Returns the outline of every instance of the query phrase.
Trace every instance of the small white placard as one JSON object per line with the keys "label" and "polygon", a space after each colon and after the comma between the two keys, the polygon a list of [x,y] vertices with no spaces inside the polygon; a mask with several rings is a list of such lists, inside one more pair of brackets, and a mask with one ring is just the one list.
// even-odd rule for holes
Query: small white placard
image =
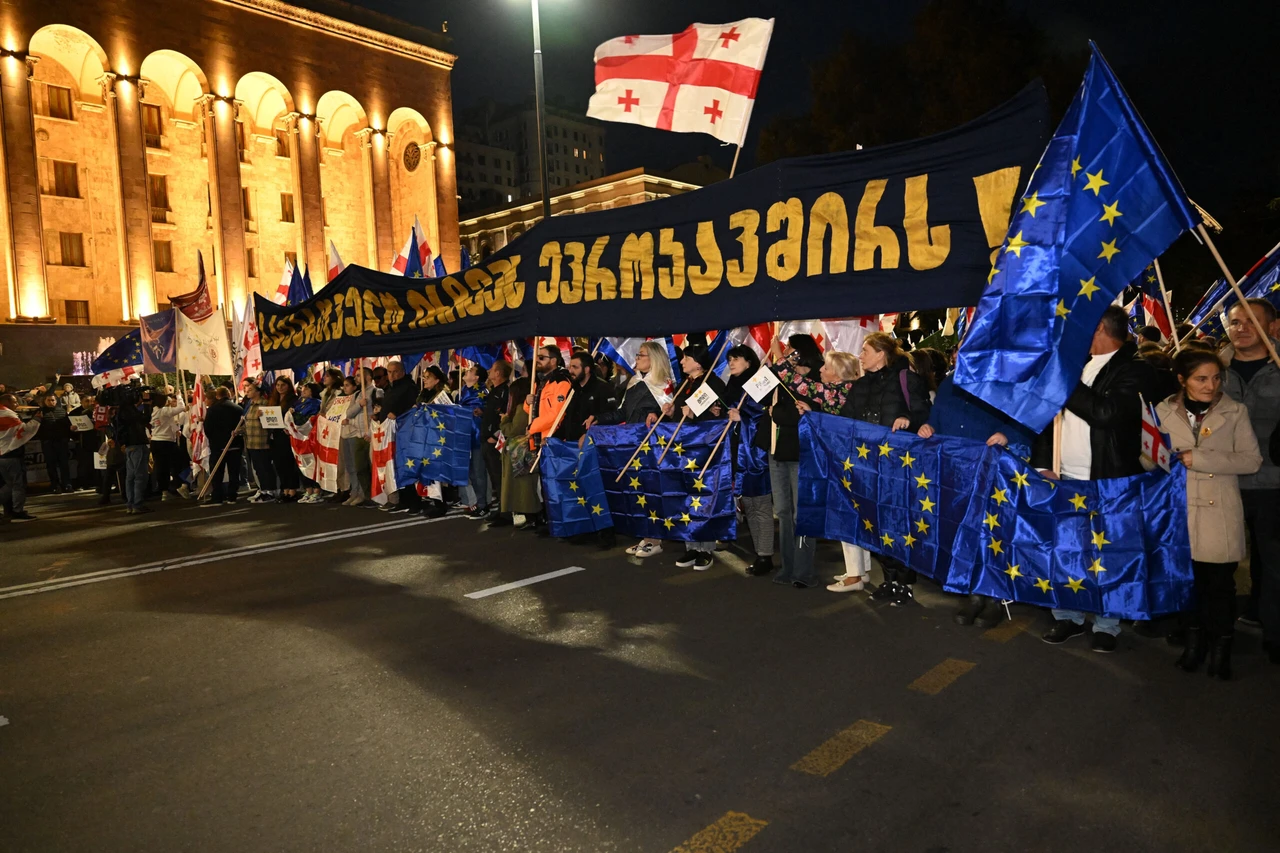
{"label": "small white placard", "polygon": [[107,470],[107,462],[106,451],[103,452],[96,452],[93,454],[94,468],[97,470]]}
{"label": "small white placard", "polygon": [[284,429],[284,423],[281,406],[264,406],[259,408],[260,416],[260,422],[263,428],[268,429]]}
{"label": "small white placard", "polygon": [[714,403],[718,400],[718,395],[708,385],[703,384],[696,392],[687,399],[686,403],[694,414],[696,416],[700,416]]}
{"label": "small white placard", "polygon": [[84,415],[73,415],[68,417],[74,429],[79,432],[93,432],[94,428],[92,419]]}
{"label": "small white placard", "polygon": [[757,402],[761,402],[773,389],[782,383],[769,367],[763,365],[758,372],[745,383],[744,390]]}

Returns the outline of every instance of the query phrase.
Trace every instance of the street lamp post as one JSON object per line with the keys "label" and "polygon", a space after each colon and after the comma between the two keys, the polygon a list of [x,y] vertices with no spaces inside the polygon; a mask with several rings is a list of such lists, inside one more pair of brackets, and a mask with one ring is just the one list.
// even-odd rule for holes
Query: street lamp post
{"label": "street lamp post", "polygon": [[543,73],[543,63],[540,39],[539,6],[538,0],[531,0],[533,26],[536,117],[543,219],[548,221],[551,217],[551,202],[549,192],[546,121],[545,116],[545,97]]}

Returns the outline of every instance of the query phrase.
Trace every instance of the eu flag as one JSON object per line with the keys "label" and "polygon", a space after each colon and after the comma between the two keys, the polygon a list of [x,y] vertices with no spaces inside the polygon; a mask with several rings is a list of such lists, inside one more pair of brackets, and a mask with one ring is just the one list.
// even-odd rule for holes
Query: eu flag
{"label": "eu flag", "polygon": [[1146,619],[1183,610],[1190,604],[1193,589],[1184,468],[1099,481],[1051,481],[1008,451],[966,438],[936,436],[930,439],[832,415],[808,414],[800,422],[801,450],[797,532],[801,535],[838,539],[896,559],[940,582],[948,592],[980,594],[1042,606],[1087,611],[1121,618]]}
{"label": "eu flag", "polygon": [[614,527],[599,465],[598,455],[593,438],[589,435],[580,449],[577,443],[551,438],[543,446],[539,466],[543,489],[544,503],[547,508],[551,535],[558,538],[566,538],[580,534],[594,532]]}
{"label": "eu flag", "polygon": [[117,340],[93,360],[90,369],[93,374],[100,374],[127,367],[134,367],[142,365],[144,361],[144,355],[140,328],[131,331]]}
{"label": "eu flag", "polygon": [[[305,278],[296,266],[294,265],[286,298],[286,305],[291,306],[297,305],[310,300],[313,296],[309,278],[309,271]],[[303,364],[292,368],[295,385],[309,380],[308,365]]]}
{"label": "eu flag", "polygon": [[166,373],[176,371],[176,325],[175,308],[165,311],[140,317],[140,330],[143,347],[143,362],[146,373]]}
{"label": "eu flag", "polygon": [[395,466],[397,483],[402,486],[416,482],[424,484],[436,482],[459,486],[468,485],[472,430],[470,411],[451,405],[419,406],[396,419],[396,439]]}
{"label": "eu flag", "polygon": [[[588,433],[594,439],[609,506],[618,533],[667,540],[706,542],[736,538],[736,515],[733,497],[733,470],[728,437],[721,444],[705,475],[700,475],[725,425],[724,420],[684,424],[674,436],[676,425],[662,422],[648,440],[643,441],[649,429],[643,424],[594,427]],[[671,446],[659,466],[657,461],[666,447]],[[628,460],[639,446],[640,452],[628,466]]]}
{"label": "eu flag", "polygon": [[1172,170],[1096,46],[1082,85],[1033,174],[989,275],[989,282],[957,357],[956,384],[1039,433],[1052,421],[1078,383],[1098,320],[1115,297],[1184,230],[1195,228],[1199,220]]}
{"label": "eu flag", "polygon": [[[1191,323],[1199,323],[1199,329],[1202,334],[1222,340],[1227,336],[1223,321],[1227,312],[1239,301],[1224,279],[1218,279],[1188,318]],[[1237,283],[1246,298],[1265,298],[1280,311],[1280,251],[1259,260]]]}

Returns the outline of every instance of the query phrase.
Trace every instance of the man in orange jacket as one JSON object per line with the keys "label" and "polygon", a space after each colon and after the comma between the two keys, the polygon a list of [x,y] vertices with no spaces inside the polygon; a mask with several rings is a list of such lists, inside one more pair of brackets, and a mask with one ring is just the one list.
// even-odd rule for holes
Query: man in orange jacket
{"label": "man in orange jacket", "polygon": [[529,416],[530,449],[536,449],[542,441],[549,437],[560,413],[566,403],[571,387],[571,381],[558,348],[554,346],[543,346],[537,350],[535,370],[536,383],[534,392],[527,397],[524,404]]}

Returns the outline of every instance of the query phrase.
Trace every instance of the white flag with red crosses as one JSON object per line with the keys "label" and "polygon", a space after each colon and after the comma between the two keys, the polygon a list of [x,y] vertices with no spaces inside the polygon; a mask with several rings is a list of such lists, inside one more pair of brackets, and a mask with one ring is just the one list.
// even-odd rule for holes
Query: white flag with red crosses
{"label": "white flag with red crosses", "polygon": [[727,143],[743,145],[773,26],[773,19],[750,18],[723,25],[694,24],[675,35],[628,35],[602,43],[595,51],[596,92],[590,99],[587,116],[603,120],[624,122],[680,132],[705,132]]}

